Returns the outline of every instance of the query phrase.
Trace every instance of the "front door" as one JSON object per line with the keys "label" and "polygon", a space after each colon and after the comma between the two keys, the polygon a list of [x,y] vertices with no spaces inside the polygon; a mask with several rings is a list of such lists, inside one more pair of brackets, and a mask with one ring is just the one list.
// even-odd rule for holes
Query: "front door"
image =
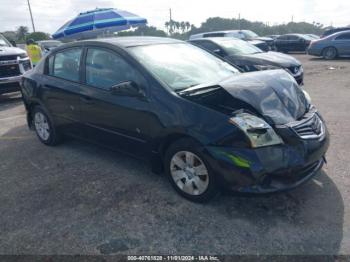
{"label": "front door", "polygon": [[[86,57],[84,65],[85,71],[85,84],[82,90],[81,98],[82,104],[81,112],[83,121],[86,128],[84,128],[87,138],[114,149],[130,153],[134,155],[142,157],[146,155],[148,148],[148,143],[150,135],[148,133],[151,115],[149,111],[150,102],[147,98],[148,86],[147,82],[140,72],[128,63],[124,58],[114,51],[109,49],[93,47],[88,47],[86,51]],[[134,81],[144,92],[146,97],[132,97],[113,94],[111,87],[126,81]]]}

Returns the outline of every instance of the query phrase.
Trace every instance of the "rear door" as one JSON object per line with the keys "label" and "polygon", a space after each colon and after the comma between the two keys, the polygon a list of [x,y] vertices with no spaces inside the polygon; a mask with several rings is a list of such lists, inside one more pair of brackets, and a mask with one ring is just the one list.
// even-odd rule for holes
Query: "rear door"
{"label": "rear door", "polygon": [[[81,93],[82,109],[82,117],[85,127],[84,129],[86,138],[114,149],[130,153],[140,157],[145,157],[148,151],[148,143],[152,126],[153,115],[149,113],[149,101],[147,97],[148,89],[148,83],[140,72],[118,53],[113,50],[105,48],[91,46],[87,47],[84,61],[85,83]],[[134,81],[146,94],[146,98],[122,96],[112,94],[111,87],[126,81]]]}
{"label": "rear door", "polygon": [[288,38],[288,50],[293,51],[301,51],[301,39],[297,36],[293,35],[289,35]]}
{"label": "rear door", "polygon": [[334,42],[337,49],[339,55],[344,55],[349,56],[350,54],[350,33],[344,33],[335,38]]}
{"label": "rear door", "polygon": [[279,37],[278,37],[275,42],[275,44],[278,50],[284,51],[284,50],[288,51],[288,37],[290,36],[284,35]]}
{"label": "rear door", "polygon": [[42,101],[44,101],[46,109],[48,110],[54,119],[55,123],[62,128],[66,132],[78,135],[80,132],[80,101],[81,79],[81,71],[82,47],[73,47],[54,53],[47,58],[46,63],[45,75],[43,76],[41,89]]}

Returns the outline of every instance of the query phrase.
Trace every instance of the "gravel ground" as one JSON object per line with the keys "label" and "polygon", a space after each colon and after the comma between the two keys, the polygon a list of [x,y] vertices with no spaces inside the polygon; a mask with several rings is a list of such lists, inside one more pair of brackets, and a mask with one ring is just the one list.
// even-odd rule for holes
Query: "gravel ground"
{"label": "gravel ground", "polygon": [[222,195],[205,205],[190,203],[176,194],[163,176],[153,174],[149,166],[129,157],[78,141],[71,140],[55,148],[46,147],[39,142],[34,133],[28,130],[25,123],[24,109],[18,95],[2,95],[0,99],[0,254],[209,254],[320,254],[350,254],[350,204],[350,163],[350,60],[324,61],[299,54],[295,56],[303,62],[306,74],[305,87],[326,120],[331,134],[331,144],[328,154],[328,164],[315,179],[291,192],[259,197]]}

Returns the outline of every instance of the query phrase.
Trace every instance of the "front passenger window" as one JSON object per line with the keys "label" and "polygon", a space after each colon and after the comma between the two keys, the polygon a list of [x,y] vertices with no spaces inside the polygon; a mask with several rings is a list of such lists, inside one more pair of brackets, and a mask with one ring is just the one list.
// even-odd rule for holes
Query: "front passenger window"
{"label": "front passenger window", "polygon": [[133,68],[120,56],[113,52],[102,49],[89,48],[87,53],[86,64],[86,84],[92,86],[103,89],[108,90],[113,86],[119,83],[127,81],[133,81],[140,84],[141,80],[140,74]]}

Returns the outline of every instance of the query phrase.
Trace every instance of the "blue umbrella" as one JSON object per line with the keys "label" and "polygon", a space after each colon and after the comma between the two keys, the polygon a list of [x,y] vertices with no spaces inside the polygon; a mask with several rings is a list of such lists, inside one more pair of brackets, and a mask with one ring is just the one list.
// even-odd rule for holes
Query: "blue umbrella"
{"label": "blue umbrella", "polygon": [[110,8],[106,8],[104,9],[97,9],[81,13],[75,18],[71,20],[66,23],[56,32],[51,36],[55,39],[82,39],[93,38],[97,36],[102,35],[106,33],[110,33],[128,29],[132,27],[143,25],[147,24],[147,20],[132,13],[126,11]]}

